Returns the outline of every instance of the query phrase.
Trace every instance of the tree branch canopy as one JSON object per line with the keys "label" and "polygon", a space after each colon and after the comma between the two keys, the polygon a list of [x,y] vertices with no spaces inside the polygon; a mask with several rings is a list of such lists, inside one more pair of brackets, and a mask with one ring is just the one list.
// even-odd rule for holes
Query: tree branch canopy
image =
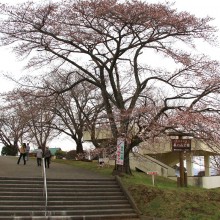
{"label": "tree branch canopy", "polygon": [[178,121],[182,122],[178,116],[183,112],[192,118],[194,113],[205,116],[203,109],[219,109],[219,104],[216,100],[219,95],[219,63],[196,51],[197,40],[202,40],[214,44],[216,40],[216,29],[209,24],[212,17],[198,18],[185,11],[179,12],[170,4],[150,4],[140,1],[96,0],[82,0],[74,1],[68,0],[55,3],[41,4],[29,2],[12,7],[0,3],[0,11],[3,16],[0,22],[1,45],[11,45],[14,51],[20,56],[26,56],[30,58],[27,67],[32,69],[49,63],[51,69],[64,69],[68,72],[73,72],[80,75],[80,81],[74,82],[66,88],[62,88],[56,92],[60,94],[73,89],[80,83],[86,81],[100,90],[113,137],[117,139],[121,134],[125,134],[129,144],[128,149],[147,138],[159,135],[172,127],[183,126]]}

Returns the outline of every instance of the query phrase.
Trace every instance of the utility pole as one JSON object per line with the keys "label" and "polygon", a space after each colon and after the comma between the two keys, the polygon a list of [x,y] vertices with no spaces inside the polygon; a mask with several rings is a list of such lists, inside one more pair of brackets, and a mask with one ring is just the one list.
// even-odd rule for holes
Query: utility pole
{"label": "utility pole", "polygon": [[[180,168],[179,170],[180,174],[180,187],[184,187],[184,175],[185,177],[184,172],[184,151],[179,151],[179,160]],[[182,139],[182,135],[181,137],[179,134],[178,139]]]}

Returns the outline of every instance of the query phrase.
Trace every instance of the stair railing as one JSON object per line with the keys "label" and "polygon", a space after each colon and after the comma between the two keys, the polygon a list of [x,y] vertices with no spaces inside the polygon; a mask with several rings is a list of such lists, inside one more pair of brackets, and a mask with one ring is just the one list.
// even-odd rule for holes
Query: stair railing
{"label": "stair railing", "polygon": [[42,176],[44,180],[44,185],[43,194],[45,198],[45,216],[47,216],[47,203],[48,197],[47,192],[47,188],[46,173],[45,164],[45,160],[43,157],[42,159],[43,164],[42,169]]}

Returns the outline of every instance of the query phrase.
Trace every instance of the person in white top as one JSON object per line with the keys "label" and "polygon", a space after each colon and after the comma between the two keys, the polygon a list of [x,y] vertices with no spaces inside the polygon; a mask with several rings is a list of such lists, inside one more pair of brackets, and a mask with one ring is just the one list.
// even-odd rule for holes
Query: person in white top
{"label": "person in white top", "polygon": [[41,148],[42,147],[38,147],[37,152],[36,150],[37,164],[39,166],[41,166],[42,156],[43,156],[43,152]]}

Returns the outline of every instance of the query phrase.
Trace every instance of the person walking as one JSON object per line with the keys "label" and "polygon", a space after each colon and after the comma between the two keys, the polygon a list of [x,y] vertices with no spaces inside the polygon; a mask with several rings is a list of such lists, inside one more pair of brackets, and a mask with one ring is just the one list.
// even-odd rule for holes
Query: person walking
{"label": "person walking", "polygon": [[41,148],[42,147],[38,147],[37,152],[36,150],[37,164],[39,166],[41,166],[42,156],[43,156],[43,152]]}
{"label": "person walking", "polygon": [[26,148],[26,159],[28,162],[29,158],[30,147],[29,143],[27,143]]}
{"label": "person walking", "polygon": [[20,162],[21,158],[23,158],[24,164],[25,166],[26,164],[26,157],[25,159],[26,155],[26,145],[24,142],[19,149],[20,155],[18,160],[17,163],[18,165]]}
{"label": "person walking", "polygon": [[45,168],[49,168],[51,156],[51,152],[47,146],[45,149],[44,157],[45,159]]}

